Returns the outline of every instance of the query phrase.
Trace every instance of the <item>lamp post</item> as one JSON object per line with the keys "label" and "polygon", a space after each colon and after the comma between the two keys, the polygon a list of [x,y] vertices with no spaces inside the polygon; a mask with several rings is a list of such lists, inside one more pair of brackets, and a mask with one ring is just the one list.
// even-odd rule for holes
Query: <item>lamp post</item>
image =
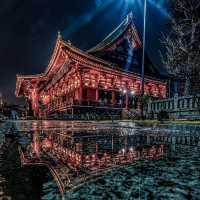
{"label": "lamp post", "polygon": [[144,0],[144,13],[143,28],[143,44],[142,59],[142,65],[141,80],[141,96],[145,95],[144,94],[144,81],[145,83],[144,77],[145,65],[144,67],[145,63],[145,55],[146,39],[146,23],[147,7],[147,0]]}
{"label": "lamp post", "polygon": [[147,7],[147,0],[144,0],[144,12],[143,27],[143,44],[142,59],[142,64],[141,79],[141,97],[140,102],[141,100],[140,104],[141,102],[141,117],[143,118],[144,113],[143,112],[143,105],[142,98],[144,95],[144,90],[145,80],[144,76],[145,68],[145,55],[146,39],[146,23]]}

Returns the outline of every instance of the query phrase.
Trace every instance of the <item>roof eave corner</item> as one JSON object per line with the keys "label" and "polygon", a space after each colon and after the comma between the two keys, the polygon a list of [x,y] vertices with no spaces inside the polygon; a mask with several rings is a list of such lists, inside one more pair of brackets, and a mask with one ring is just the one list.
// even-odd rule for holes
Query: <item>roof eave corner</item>
{"label": "roof eave corner", "polygon": [[62,37],[60,30],[59,32],[58,30],[57,37],[53,51],[51,58],[47,67],[45,70],[45,73],[43,74],[47,74],[53,62],[59,45],[63,40]]}

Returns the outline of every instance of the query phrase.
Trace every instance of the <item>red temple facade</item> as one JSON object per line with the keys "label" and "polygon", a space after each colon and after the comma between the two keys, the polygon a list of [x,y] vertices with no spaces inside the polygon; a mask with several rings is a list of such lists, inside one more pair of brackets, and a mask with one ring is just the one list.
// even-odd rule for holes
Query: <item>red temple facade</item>
{"label": "red temple facade", "polygon": [[[33,75],[17,75],[16,92],[16,97],[25,96],[30,103],[35,116],[45,117],[55,113],[83,114],[89,110],[96,112],[109,109],[116,110],[137,108],[139,105],[135,99],[141,94],[141,76],[138,70],[141,66],[135,57],[137,51],[142,49],[140,40],[131,16],[128,16],[117,29],[113,32],[105,39],[95,47],[85,52],[75,47],[69,42],[64,41],[59,32],[55,47],[49,64],[44,73]],[[158,79],[148,70],[149,73],[145,75],[145,85],[144,87],[145,93],[157,98],[166,98],[167,85],[166,82]],[[136,70],[126,70],[127,66]],[[130,57],[130,52],[136,52],[133,54]],[[129,57],[133,58],[130,61]]]}

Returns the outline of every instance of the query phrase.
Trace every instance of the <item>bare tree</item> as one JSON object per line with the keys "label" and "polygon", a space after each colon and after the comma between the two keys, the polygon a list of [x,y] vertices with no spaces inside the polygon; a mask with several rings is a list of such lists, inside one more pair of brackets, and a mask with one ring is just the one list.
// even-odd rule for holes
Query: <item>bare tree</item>
{"label": "bare tree", "polygon": [[163,43],[166,48],[166,54],[162,57],[163,63],[170,73],[185,80],[185,84],[184,95],[188,95],[192,93],[191,87],[193,82],[199,82],[200,78],[199,79],[200,71],[200,0],[174,0],[172,4],[172,13],[171,24],[172,30],[170,34],[163,37]]}

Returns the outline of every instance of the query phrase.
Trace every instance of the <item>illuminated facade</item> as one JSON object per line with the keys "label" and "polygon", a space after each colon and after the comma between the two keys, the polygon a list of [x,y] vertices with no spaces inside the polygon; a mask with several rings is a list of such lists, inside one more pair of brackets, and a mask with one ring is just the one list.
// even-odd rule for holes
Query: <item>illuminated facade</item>
{"label": "illuminated facade", "polygon": [[[128,109],[139,107],[136,100],[140,94],[141,88],[141,78],[140,71],[141,65],[140,61],[141,43],[135,27],[132,20],[132,15],[129,15],[111,34],[95,47],[85,52],[75,47],[69,42],[64,41],[59,32],[53,54],[49,64],[44,73],[36,75],[17,75],[16,92],[16,97],[24,96],[29,101],[34,112],[35,116],[47,116],[56,113],[66,113],[74,115],[83,113],[87,110],[100,111],[107,109],[119,110],[123,108]],[[165,98],[167,91],[167,83],[158,79],[156,70],[146,64],[145,87],[145,93],[153,96],[157,98]]]}

